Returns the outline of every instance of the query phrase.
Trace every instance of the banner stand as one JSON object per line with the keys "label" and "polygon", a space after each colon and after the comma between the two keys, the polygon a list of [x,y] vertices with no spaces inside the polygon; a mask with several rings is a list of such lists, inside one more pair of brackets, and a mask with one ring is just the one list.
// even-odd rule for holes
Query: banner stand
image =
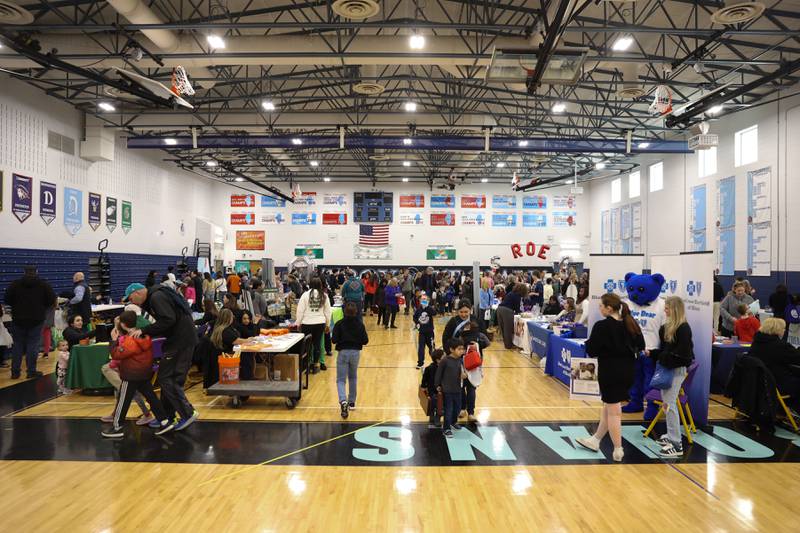
{"label": "banner stand", "polygon": [[590,254],[590,260],[591,270],[589,290],[589,321],[588,328],[590,333],[594,323],[601,319],[599,308],[600,297],[604,294],[613,292],[623,299],[627,298],[624,278],[626,273],[633,272],[640,274],[644,267],[644,254]]}

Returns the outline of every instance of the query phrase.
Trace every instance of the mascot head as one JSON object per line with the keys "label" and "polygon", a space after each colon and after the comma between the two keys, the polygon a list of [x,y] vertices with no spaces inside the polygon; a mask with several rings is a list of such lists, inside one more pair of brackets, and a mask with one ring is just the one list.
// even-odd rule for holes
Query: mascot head
{"label": "mascot head", "polygon": [[652,275],[629,272],[625,276],[626,288],[629,300],[634,303],[640,305],[647,305],[659,297],[665,279],[662,275],[657,273]]}

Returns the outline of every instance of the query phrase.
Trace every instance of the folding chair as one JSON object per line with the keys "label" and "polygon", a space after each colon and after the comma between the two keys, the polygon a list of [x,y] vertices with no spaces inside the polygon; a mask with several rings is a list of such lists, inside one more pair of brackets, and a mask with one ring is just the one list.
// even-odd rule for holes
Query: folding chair
{"label": "folding chair", "polygon": [[780,404],[783,409],[787,419],[793,428],[795,432],[798,432],[798,425],[791,411],[788,407],[784,400],[788,399],[792,396],[788,395],[783,395],[776,387],[776,393],[778,400]]}
{"label": "folding chair", "polygon": [[[691,384],[699,364],[695,361],[689,367],[685,378],[680,389],[676,404],[681,421],[689,443],[692,444],[693,440],[691,434],[697,431],[685,391]],[[660,408],[657,414],[654,418],[645,432],[643,436],[648,437],[658,421],[666,413],[660,389],[653,389],[646,394],[645,399],[649,401],[654,401]]]}

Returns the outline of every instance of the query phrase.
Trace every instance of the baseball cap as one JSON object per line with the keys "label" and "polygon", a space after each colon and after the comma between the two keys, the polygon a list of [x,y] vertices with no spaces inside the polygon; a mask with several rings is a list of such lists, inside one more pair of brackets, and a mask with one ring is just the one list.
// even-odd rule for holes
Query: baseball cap
{"label": "baseball cap", "polygon": [[125,290],[125,299],[127,300],[133,292],[146,288],[143,284],[139,283],[130,283]]}

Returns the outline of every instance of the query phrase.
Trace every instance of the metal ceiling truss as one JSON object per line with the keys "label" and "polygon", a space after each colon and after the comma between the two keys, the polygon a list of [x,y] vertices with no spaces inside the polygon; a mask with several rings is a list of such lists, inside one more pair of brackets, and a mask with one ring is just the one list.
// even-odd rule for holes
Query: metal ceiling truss
{"label": "metal ceiling truss", "polygon": [[[481,1],[461,0],[384,0],[379,14],[365,21],[345,20],[334,13],[330,1],[238,0],[154,0],[148,5],[166,24],[132,24],[101,0],[40,0],[23,6],[35,15],[30,26],[0,26],[0,35],[32,41],[64,33],[82,35],[94,46],[70,51],[40,50],[52,63],[13,69],[19,78],[135,137],[189,136],[193,127],[200,136],[253,135],[335,137],[343,126],[347,137],[374,136],[474,137],[488,130],[492,139],[535,137],[620,141],[630,132],[635,143],[686,138],[681,128],[704,117],[711,104],[691,108],[698,113],[679,122],[654,119],[648,112],[651,96],[623,100],[616,93],[626,83],[626,65],[636,66],[636,82],[649,93],[660,82],[672,88],[674,106],[685,104],[727,83],[725,112],[734,112],[757,103],[799,81],[796,62],[800,56],[800,11],[787,0],[768,0],[762,17],[736,26],[711,25],[710,14],[724,4],[707,0],[641,0],[631,3],[548,0]],[[178,146],[167,148],[165,159],[194,172],[211,173],[227,181],[243,176],[258,183],[284,183],[288,181],[352,180],[376,183],[406,178],[433,186],[455,173],[459,183],[483,178],[510,183],[512,172],[555,184],[572,172],[576,159],[587,179],[596,160],[603,159],[611,170],[627,170],[626,154],[566,153],[531,154],[524,150],[498,153],[476,153],[444,149],[374,149],[366,147],[193,149]],[[149,66],[210,58],[245,57],[243,64],[213,64],[193,81],[214,86],[196,89],[193,112],[172,109],[138,98],[112,99],[103,80],[114,74],[103,62],[115,58],[139,73],[168,83],[172,67]],[[531,79],[517,84],[484,81],[483,71],[496,43],[508,38],[534,39],[539,31],[542,37]],[[291,51],[209,50],[204,37],[211,32],[232,40],[239,36],[305,35],[325,39],[325,52]],[[364,36],[404,37],[418,30],[428,39],[457,38],[461,51],[357,51],[354,44]],[[560,46],[579,46],[589,48],[579,80],[572,85],[545,85],[540,79],[552,51]],[[155,29],[170,30],[191,38],[201,52],[169,52],[154,47],[141,31]],[[352,86],[364,81],[383,84],[385,91],[372,97],[355,93]],[[635,47],[623,53],[612,50],[617,37],[634,36]],[[7,47],[0,51],[0,64],[20,57]],[[99,101],[112,101],[117,111],[102,114],[97,107]],[[138,64],[131,58],[138,47],[151,62]],[[555,115],[550,109],[559,101],[567,104],[565,112]],[[418,113],[405,113],[403,103],[417,102]],[[425,64],[404,64],[409,56],[427,60]],[[377,63],[374,71],[357,66],[359,62]],[[274,102],[274,112],[261,107],[264,99]],[[82,65],[86,70],[63,68],[64,64]],[[296,58],[296,64],[281,65],[286,58]],[[507,163],[501,170],[496,165],[500,158]],[[441,64],[429,64],[432,57],[441,59]]]}

